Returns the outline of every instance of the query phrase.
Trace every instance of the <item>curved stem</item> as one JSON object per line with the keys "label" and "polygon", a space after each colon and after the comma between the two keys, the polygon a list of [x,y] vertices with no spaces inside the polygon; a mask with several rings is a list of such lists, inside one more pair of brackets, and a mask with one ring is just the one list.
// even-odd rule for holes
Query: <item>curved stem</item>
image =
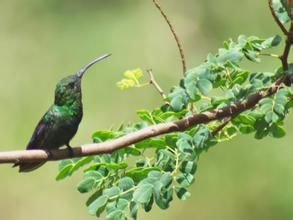
{"label": "curved stem", "polygon": [[162,15],[167,23],[173,35],[178,47],[181,59],[183,71],[183,75],[185,76],[186,70],[187,70],[186,65],[185,57],[183,49],[180,41],[178,36],[175,31],[173,26],[165,12],[163,10],[159,3],[158,4],[157,0],[153,0],[153,2],[158,10],[159,10]]}

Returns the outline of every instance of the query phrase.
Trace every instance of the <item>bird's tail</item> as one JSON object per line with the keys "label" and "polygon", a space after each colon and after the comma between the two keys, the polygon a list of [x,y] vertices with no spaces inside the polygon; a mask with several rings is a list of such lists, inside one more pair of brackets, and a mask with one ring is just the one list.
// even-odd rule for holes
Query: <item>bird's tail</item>
{"label": "bird's tail", "polygon": [[38,168],[44,164],[46,162],[18,162],[14,164],[13,167],[19,167],[19,172],[29,172],[34,170]]}

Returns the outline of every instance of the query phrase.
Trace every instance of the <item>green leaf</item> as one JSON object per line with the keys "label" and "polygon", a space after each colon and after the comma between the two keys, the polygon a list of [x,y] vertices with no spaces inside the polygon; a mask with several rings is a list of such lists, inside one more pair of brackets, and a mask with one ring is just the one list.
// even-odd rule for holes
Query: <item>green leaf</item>
{"label": "green leaf", "polygon": [[135,168],[128,170],[125,172],[125,176],[127,176],[131,178],[136,182],[138,182],[147,177],[148,173],[155,170],[160,170],[160,168],[156,167],[138,167],[136,168]]}
{"label": "green leaf", "polygon": [[219,55],[217,59],[218,62],[221,63],[226,63],[227,61],[235,63],[240,63],[243,58],[243,53],[241,53],[238,49],[234,49],[234,48],[227,50],[222,48],[220,49],[219,50]]}
{"label": "green leaf", "polygon": [[148,122],[150,124],[156,124],[156,122],[155,122],[151,113],[152,112],[150,112],[146,110],[138,110],[137,113],[138,117],[144,121]]}
{"label": "green leaf", "polygon": [[102,195],[102,190],[100,189],[94,193],[90,196],[86,202],[86,206],[88,207],[89,206],[98,198]]}
{"label": "green leaf", "polygon": [[290,100],[286,106],[286,108],[289,108],[287,109],[293,108],[293,100],[291,100],[291,102]]}
{"label": "green leaf", "polygon": [[204,148],[206,142],[209,140],[210,136],[211,135],[209,129],[205,127],[201,127],[195,135],[194,135],[193,139],[194,145],[195,143],[196,148],[200,149]]}
{"label": "green leaf", "polygon": [[238,73],[233,74],[232,79],[233,77],[233,81],[232,84],[237,84],[241,85],[246,82],[246,81],[248,77],[249,72],[247,71],[239,71],[241,72],[236,72]]}
{"label": "green leaf", "polygon": [[92,177],[90,178],[86,178],[84,179],[79,183],[77,188],[80,193],[86,193],[92,190],[93,189],[96,182],[96,179]]}
{"label": "green leaf", "polygon": [[274,112],[273,111],[269,111],[265,114],[265,118],[266,122],[271,123],[271,122],[275,123],[279,120],[279,116]]}
{"label": "green leaf", "polygon": [[101,131],[96,131],[92,136],[93,141],[96,143],[103,142],[110,139],[114,138],[115,136],[114,132],[110,130],[99,130]]}
{"label": "green leaf", "polygon": [[89,171],[84,173],[84,178],[95,178],[96,180],[100,179],[104,177],[101,172],[94,170],[93,171]]}
{"label": "green leaf", "polygon": [[75,163],[74,162],[74,160],[72,159],[64,159],[66,160],[61,160],[58,167],[59,171],[60,171],[65,167],[68,165]]}
{"label": "green leaf", "polygon": [[119,198],[117,202],[117,208],[123,211],[124,210],[128,207],[129,201],[125,199]]}
{"label": "green leaf", "polygon": [[151,194],[151,198],[150,198],[149,202],[145,203],[142,205],[145,211],[148,212],[151,210],[154,202],[154,198],[153,194]]}
{"label": "green leaf", "polygon": [[282,39],[279,35],[276,35],[276,36],[266,39],[262,44],[263,47],[266,48],[270,48],[275,47],[279,45],[281,43]]}
{"label": "green leaf", "polygon": [[90,157],[84,157],[79,159],[73,166],[71,172],[71,174],[76,171],[81,167],[91,162],[92,160],[93,162],[94,157],[92,156],[88,156]]}
{"label": "green leaf", "polygon": [[260,118],[260,119],[257,120],[255,124],[256,133],[255,136],[256,139],[261,139],[268,135],[269,133],[268,128],[268,124],[265,119]]}
{"label": "green leaf", "polygon": [[166,147],[166,143],[163,139],[159,138],[153,138],[145,140],[144,140],[136,144],[135,145],[136,148],[143,149],[148,148],[146,149],[153,148],[162,149]]}
{"label": "green leaf", "polygon": [[99,216],[103,211],[108,201],[109,197],[107,195],[103,195],[99,197],[88,206],[89,214],[91,215],[95,215]]}
{"label": "green leaf", "polygon": [[197,82],[197,86],[199,90],[203,95],[207,95],[213,88],[213,85],[209,80],[205,79],[201,79]]}
{"label": "green leaf", "polygon": [[113,186],[113,187],[105,189],[103,192],[103,195],[107,195],[109,198],[110,200],[111,198],[112,197],[116,196],[120,194],[120,188],[116,186]]}
{"label": "green leaf", "polygon": [[146,204],[146,203],[150,202],[150,200],[153,194],[153,185],[149,183],[146,183],[139,185],[137,191],[136,189],[133,195],[133,200],[142,204]]}
{"label": "green leaf", "polygon": [[285,114],[286,109],[284,105],[276,104],[275,103],[274,110],[278,115],[282,116],[286,115]]}
{"label": "green leaf", "polygon": [[84,172],[87,172],[91,170],[95,170],[99,167],[104,167],[106,168],[115,170],[124,169],[128,167],[128,164],[126,162],[114,163],[109,163],[103,162],[101,163],[95,163],[91,165],[91,166],[84,170]]}
{"label": "green leaf", "polygon": [[170,105],[175,112],[179,112],[179,111],[183,110],[184,106],[185,108],[187,104],[189,99],[184,89],[180,87],[175,87],[171,93],[170,93],[168,97],[170,101]]}
{"label": "green leaf", "polygon": [[279,115],[274,112],[275,104],[277,103],[275,99],[274,100],[271,98],[266,98],[260,101],[260,109],[265,115],[265,119],[267,123],[271,123],[272,122],[274,123],[278,121],[279,119]]}
{"label": "green leaf", "polygon": [[101,173],[97,171],[90,171],[84,174],[84,179],[79,183],[77,188],[80,193],[86,193],[94,189],[98,184],[99,182],[100,184],[103,177]]}
{"label": "green leaf", "polygon": [[247,125],[241,124],[239,128],[240,132],[243,134],[247,134],[251,133],[255,131],[254,127],[250,125]]}
{"label": "green leaf", "polygon": [[133,146],[129,146],[131,147],[127,147],[123,149],[125,152],[125,153],[135,156],[140,156],[141,154],[140,150],[139,150],[135,147]]}
{"label": "green leaf", "polygon": [[73,164],[68,164],[62,168],[59,172],[59,173],[56,178],[57,181],[61,180],[69,176],[71,176],[71,171],[73,167]]}
{"label": "green leaf", "polygon": [[228,99],[223,97],[213,96],[212,98],[211,96],[211,101],[212,105],[216,107],[217,106],[223,103],[225,103],[229,100]]}
{"label": "green leaf", "polygon": [[170,104],[171,106],[174,110],[175,111],[179,111],[183,109],[185,107],[186,103],[185,103],[183,98],[181,97],[175,97],[175,98],[171,100]]}
{"label": "green leaf", "polygon": [[236,130],[235,126],[230,126],[226,128],[224,128],[224,130],[226,133],[226,135],[227,133],[229,137],[230,137],[236,134],[237,132],[237,128]]}
{"label": "green leaf", "polygon": [[193,148],[191,144],[188,140],[182,138],[178,140],[176,144],[178,147],[179,151],[180,151],[185,154],[190,155],[194,154],[194,152]]}
{"label": "green leaf", "polygon": [[130,206],[129,207],[130,211],[130,215],[132,219],[136,220],[137,218],[137,214],[138,210],[137,203],[132,201],[131,203],[130,201]]}
{"label": "green leaf", "polygon": [[288,14],[289,16],[291,12],[290,11],[290,7],[289,0],[281,0],[281,2],[283,6],[286,10]]}
{"label": "green leaf", "polygon": [[134,181],[129,177],[124,177],[118,181],[118,185],[121,190],[124,191],[125,191],[133,187],[134,185]]}
{"label": "green leaf", "polygon": [[165,170],[169,170],[171,169],[172,171],[172,164],[175,159],[175,155],[168,150],[161,150],[158,152],[158,156],[157,161],[155,165],[158,167],[160,167],[160,169]]}
{"label": "green leaf", "polygon": [[180,185],[182,187],[186,187],[190,186],[193,182],[194,180],[194,176],[191,174],[185,173],[187,174],[183,173],[179,173],[176,178],[176,180]]}
{"label": "green leaf", "polygon": [[249,50],[245,52],[245,55],[248,60],[255,62],[260,62],[261,61],[259,57],[258,56],[257,52]]}
{"label": "green leaf", "polygon": [[286,135],[286,131],[285,130],[282,126],[275,124],[271,127],[270,131],[273,137],[276,138],[281,138],[285,136]]}
{"label": "green leaf", "polygon": [[286,24],[287,23],[291,20],[290,18],[287,10],[281,2],[280,0],[273,0],[272,3],[273,3],[272,5],[275,12],[277,16],[277,17],[282,24]]}
{"label": "green leaf", "polygon": [[169,173],[163,173],[159,180],[163,187],[169,187],[171,184],[173,180],[173,178],[171,174]]}
{"label": "green leaf", "polygon": [[196,165],[195,161],[183,161],[181,166],[180,169],[181,172],[187,174],[194,174],[196,171],[197,166]]}
{"label": "green leaf", "polygon": [[157,170],[152,170],[154,171],[150,171],[148,174],[148,176],[147,180],[149,179],[151,180],[150,183],[154,183],[156,181],[160,180],[160,179],[162,175],[162,174],[161,172]]}
{"label": "green leaf", "polygon": [[[106,206],[106,212],[108,215],[113,212],[117,210],[116,203],[117,205],[117,200],[111,200],[113,201],[108,201],[107,205]],[[107,220],[107,217],[106,218]]]}
{"label": "green leaf", "polygon": [[184,86],[189,97],[195,102],[201,99],[199,92],[197,88],[197,83],[198,79],[202,76],[204,79],[204,77],[208,77],[210,74],[210,70],[208,66],[206,65],[202,65],[198,67],[187,71],[186,78],[185,76],[184,82]]}
{"label": "green leaf", "polygon": [[248,125],[254,125],[256,121],[256,119],[252,116],[246,114],[242,114],[238,116],[237,115],[237,119],[236,117],[233,121],[238,123],[242,123]]}
{"label": "green leaf", "polygon": [[165,209],[169,208],[169,205],[170,203],[173,199],[173,187],[168,187],[170,188],[163,188],[158,195],[158,193],[156,193],[156,198],[155,196],[156,202],[156,203],[161,209]]}
{"label": "green leaf", "polygon": [[175,148],[177,147],[178,135],[174,134],[167,134],[166,136],[165,134],[165,139],[166,145],[171,147]]}
{"label": "green leaf", "polygon": [[152,115],[156,122],[160,123],[170,121],[175,118],[178,118],[176,119],[183,117],[188,112],[187,110],[183,110],[179,112],[167,111],[162,111],[162,109],[157,109],[152,112]]}
{"label": "green leaf", "polygon": [[188,200],[186,199],[190,198],[191,194],[184,188],[182,187],[176,187],[175,190],[177,197],[181,200]]}
{"label": "green leaf", "polygon": [[124,213],[122,210],[118,209],[115,210],[109,213],[106,217],[107,220],[119,220],[123,219]]}
{"label": "green leaf", "polygon": [[[171,199],[167,201],[166,196],[166,189],[169,187],[173,188],[170,186],[172,182],[173,178],[170,173],[163,173],[156,171],[154,171],[148,175],[147,179],[143,180],[144,181],[140,183],[143,184],[147,183],[153,185],[153,191],[156,201],[157,204],[159,200],[166,205],[171,201]],[[149,203],[144,207],[146,211],[149,211],[151,209],[153,202],[153,197],[152,197]],[[160,205],[164,205],[163,204],[159,204],[159,206],[161,207]]]}

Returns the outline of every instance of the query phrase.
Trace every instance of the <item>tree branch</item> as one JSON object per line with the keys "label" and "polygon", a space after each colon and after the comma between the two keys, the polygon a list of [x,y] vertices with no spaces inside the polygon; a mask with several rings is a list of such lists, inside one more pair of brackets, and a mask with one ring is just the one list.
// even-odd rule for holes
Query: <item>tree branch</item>
{"label": "tree branch", "polygon": [[66,150],[54,150],[49,153],[43,150],[26,150],[20,151],[0,152],[0,163],[30,162],[49,161],[59,160],[69,158],[110,153],[149,138],[173,132],[184,131],[196,125],[209,123],[209,122],[226,118],[232,118],[247,110],[252,109],[256,106],[261,99],[272,95],[277,92],[278,89],[287,77],[282,76],[268,89],[260,91],[248,96],[244,101],[234,103],[228,106],[210,111],[199,113],[177,121],[150,126],[138,131],[126,135],[117,139],[95,144],[89,144],[74,148],[73,149],[73,155]]}
{"label": "tree branch", "polygon": [[[270,88],[255,93],[250,95],[242,102],[236,102],[225,107],[192,115],[183,119],[172,122],[164,123],[153,125],[113,140],[95,144],[89,144],[73,148],[73,152],[69,152],[67,149],[55,150],[48,152],[44,150],[28,150],[16,151],[0,152],[0,164],[22,162],[31,162],[50,161],[94,155],[109,153],[113,152],[139,142],[146,139],[169,133],[184,131],[199,124],[205,124],[214,121],[226,119],[221,125],[212,132],[215,135],[229,123],[230,119],[235,117],[245,111],[254,108],[258,103],[261,100],[276,93],[283,83],[286,83],[290,79],[286,73],[288,70],[288,58],[291,46],[293,42],[293,27],[292,22],[289,33],[277,18],[272,6],[272,1],[268,0],[273,16],[287,37],[285,48],[283,53],[280,58],[282,62],[284,74],[279,78],[275,82]],[[183,52],[179,41],[175,32],[167,17],[162,10],[156,0],[152,0],[165,18],[173,33],[181,52]],[[151,78],[151,82],[164,98],[165,95],[154,79],[151,71],[148,71]],[[185,69],[184,55],[181,53],[183,65]]]}

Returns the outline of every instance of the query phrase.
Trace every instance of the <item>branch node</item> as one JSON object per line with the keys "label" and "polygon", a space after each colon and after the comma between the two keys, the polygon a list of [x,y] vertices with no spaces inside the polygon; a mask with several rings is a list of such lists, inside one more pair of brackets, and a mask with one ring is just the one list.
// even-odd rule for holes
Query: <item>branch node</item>
{"label": "branch node", "polygon": [[163,99],[164,100],[168,99],[167,98],[167,97],[164,92],[162,88],[160,86],[155,79],[154,75],[153,74],[152,69],[148,69],[147,72],[149,74],[150,78],[150,84],[152,84],[159,93]]}

